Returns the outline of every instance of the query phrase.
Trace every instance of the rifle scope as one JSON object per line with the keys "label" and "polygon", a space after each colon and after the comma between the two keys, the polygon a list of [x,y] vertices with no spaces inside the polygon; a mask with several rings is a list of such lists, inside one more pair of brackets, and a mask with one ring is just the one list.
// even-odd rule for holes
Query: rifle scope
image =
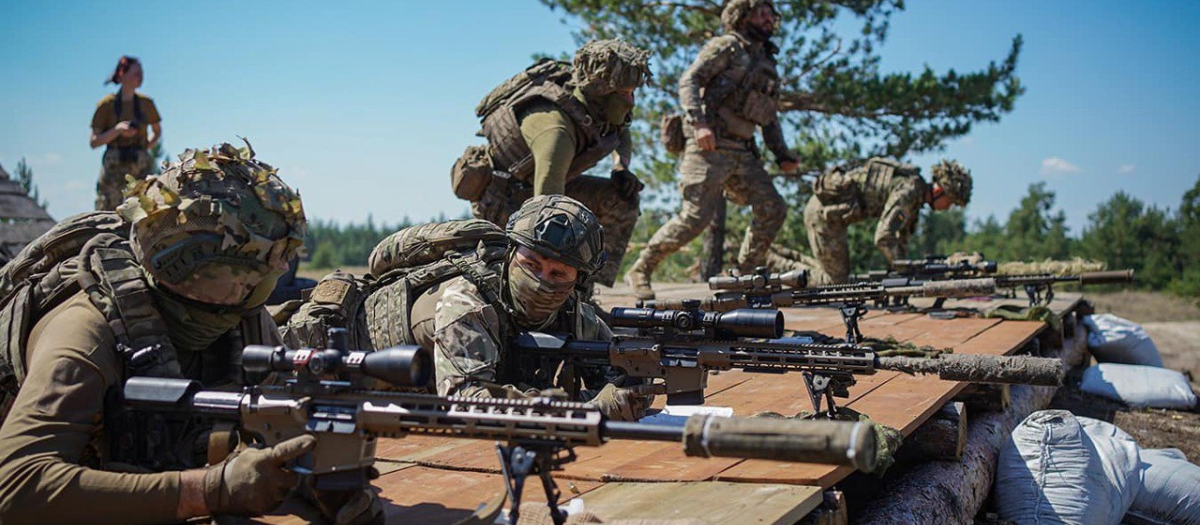
{"label": "rifle scope", "polygon": [[805,288],[808,284],[809,274],[807,270],[795,270],[780,274],[768,273],[764,267],[761,272],[736,277],[724,276],[711,277],[708,282],[711,290],[757,291],[784,288]]}
{"label": "rifle scope", "polygon": [[249,345],[243,350],[242,363],[244,370],[251,373],[294,372],[301,376],[318,377],[329,374],[344,373],[354,376],[359,375],[378,379],[399,387],[424,386],[428,381],[432,372],[432,361],[429,351],[417,346],[404,345],[377,351],[348,351],[333,349],[304,349],[294,350],[281,346]]}
{"label": "rifle scope", "polygon": [[710,312],[697,310],[658,310],[650,308],[619,308],[611,310],[612,326],[648,329],[665,328],[686,331],[704,329],[712,331],[712,337],[727,339],[741,337],[776,339],[782,337],[784,320],[781,312],[776,309],[742,309],[725,312]]}

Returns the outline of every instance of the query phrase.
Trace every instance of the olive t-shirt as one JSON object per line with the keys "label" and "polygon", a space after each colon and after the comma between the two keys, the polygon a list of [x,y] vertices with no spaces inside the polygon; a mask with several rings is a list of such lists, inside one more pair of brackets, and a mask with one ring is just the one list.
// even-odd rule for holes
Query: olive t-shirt
{"label": "olive t-shirt", "polygon": [[[117,94],[109,94],[100,100],[92,119],[91,127],[97,135],[113,128],[120,122],[125,121],[135,122],[139,133],[132,137],[118,137],[111,142],[109,146],[118,147],[146,147],[149,143],[147,129],[149,125],[161,122],[161,117],[152,99],[141,94],[135,94],[135,101],[121,101],[120,108],[120,115],[117,114]],[[137,102],[137,109],[131,102]],[[140,110],[140,118],[137,117]]]}

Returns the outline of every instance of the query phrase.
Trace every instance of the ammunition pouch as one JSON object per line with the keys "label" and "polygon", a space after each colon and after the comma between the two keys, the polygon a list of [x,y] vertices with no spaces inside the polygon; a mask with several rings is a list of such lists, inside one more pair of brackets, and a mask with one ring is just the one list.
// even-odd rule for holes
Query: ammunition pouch
{"label": "ammunition pouch", "polygon": [[763,92],[755,90],[752,90],[747,93],[739,112],[744,118],[760,126],[765,126],[770,124],[776,120],[778,111],[778,103],[775,97],[769,95]]}
{"label": "ammunition pouch", "polygon": [[477,201],[482,197],[493,179],[493,169],[485,147],[479,146],[468,146],[461,157],[457,160],[452,169],[451,174],[452,190],[457,197],[469,201]]}
{"label": "ammunition pouch", "polygon": [[683,117],[681,114],[675,113],[673,114],[664,114],[661,121],[661,143],[666,151],[671,154],[679,154],[684,150],[686,142],[686,138],[684,134]]}

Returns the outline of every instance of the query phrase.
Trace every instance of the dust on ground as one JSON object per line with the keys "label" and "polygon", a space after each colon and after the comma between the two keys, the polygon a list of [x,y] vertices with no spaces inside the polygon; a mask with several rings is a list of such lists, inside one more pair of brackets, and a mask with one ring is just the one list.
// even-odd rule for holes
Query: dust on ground
{"label": "dust on ground", "polygon": [[1200,321],[1200,307],[1198,307],[1196,298],[1184,298],[1169,294],[1146,291],[1124,291],[1108,293],[1094,293],[1089,291],[1085,293],[1085,298],[1093,303],[1097,313],[1111,313],[1142,324],[1151,323],[1189,321]]}

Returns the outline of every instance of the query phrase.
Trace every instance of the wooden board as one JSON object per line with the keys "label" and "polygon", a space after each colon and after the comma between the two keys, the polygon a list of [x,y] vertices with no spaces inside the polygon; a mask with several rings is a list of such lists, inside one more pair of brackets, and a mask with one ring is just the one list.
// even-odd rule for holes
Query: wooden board
{"label": "wooden board", "polygon": [[[817,465],[684,457],[678,444],[621,441],[594,448],[577,448],[578,460],[555,474],[565,499],[584,495],[585,509],[603,519],[639,518],[654,519],[695,518],[708,523],[793,523],[820,503],[821,487],[829,487],[851,473],[851,469]],[[482,503],[497,496],[503,488],[493,443],[411,436],[401,440],[381,440],[377,452],[388,472],[375,483],[386,501],[389,522],[418,523],[450,523],[468,515]],[[1042,323],[970,318],[940,320],[916,313],[893,313],[873,309],[860,323],[864,335],[954,348],[954,352],[999,355],[1016,351],[1043,329]],[[961,389],[963,384],[884,371],[860,378],[840,403],[870,415],[875,420],[909,433]],[[807,391],[798,374],[750,374],[732,371],[709,376],[706,405],[731,407],[737,416],[750,416],[767,410],[789,415],[812,408]],[[841,336],[844,329],[835,309],[789,309],[785,311],[787,328]],[[531,479],[526,488],[526,501],[543,501],[540,483]],[[1077,299],[1055,300],[1056,311]],[[689,291],[682,286],[676,292],[683,297]],[[661,395],[655,407],[662,408]]]}

